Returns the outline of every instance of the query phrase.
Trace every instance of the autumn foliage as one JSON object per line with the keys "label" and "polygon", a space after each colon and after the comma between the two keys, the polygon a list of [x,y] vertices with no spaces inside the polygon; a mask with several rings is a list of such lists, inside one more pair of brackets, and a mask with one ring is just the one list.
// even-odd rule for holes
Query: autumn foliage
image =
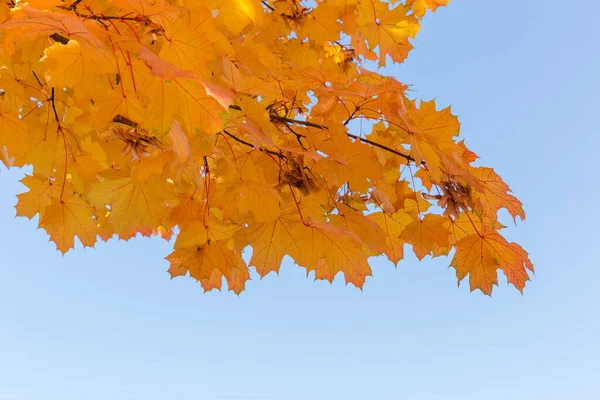
{"label": "autumn foliage", "polygon": [[[514,218],[524,218],[523,207],[492,168],[472,165],[478,157],[457,139],[460,124],[448,108],[438,110],[433,102],[410,100],[404,83],[372,71],[378,67],[405,61],[425,13],[447,4],[449,0],[325,0],[313,2],[290,0],[10,0],[2,3],[0,68],[0,156],[5,166],[31,166],[33,172],[21,181],[29,190],[18,196],[17,215],[32,218],[39,214],[39,223],[63,254],[74,246],[76,236],[85,247],[115,236],[122,239],[157,234],[169,239],[175,229],[179,232],[168,260],[172,277],[190,274],[207,290],[221,287],[224,277],[230,290],[242,292],[252,266],[262,276],[278,270],[285,254],[317,278],[331,280],[341,271],[346,281],[360,288],[371,273],[367,258],[383,254],[396,265],[409,244],[419,259],[450,254],[459,281],[469,275],[470,288],[490,294],[501,269],[511,284],[521,291],[534,268],[522,247],[503,238],[496,214],[503,208]],[[253,248],[249,264],[242,257],[243,249]]]}

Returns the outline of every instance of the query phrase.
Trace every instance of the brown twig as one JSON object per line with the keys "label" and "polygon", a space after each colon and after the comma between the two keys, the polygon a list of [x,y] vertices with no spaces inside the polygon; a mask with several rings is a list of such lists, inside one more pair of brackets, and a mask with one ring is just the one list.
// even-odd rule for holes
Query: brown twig
{"label": "brown twig", "polygon": [[43,88],[44,86],[40,80],[38,76],[35,72],[36,71],[32,71],[32,73],[35,78],[40,86]]}
{"label": "brown twig", "polygon": [[[224,129],[220,132],[228,136],[238,142],[254,149],[256,149],[256,146],[249,142],[245,141],[242,139],[234,135],[227,131],[227,130]],[[263,147],[259,147],[258,150],[269,154],[275,155],[281,158],[285,158],[285,157],[282,153],[271,150],[268,149]]]}
{"label": "brown twig", "polygon": [[[346,135],[352,138],[357,139],[364,143],[380,148],[387,151],[404,158],[408,161],[415,161],[415,159],[409,155],[400,152],[396,150],[386,146],[378,143],[359,136],[347,132]],[[273,120],[301,125],[315,128],[325,130],[330,129],[326,126],[315,123],[309,121],[297,120],[292,119],[276,115],[272,115],[269,117]]]}
{"label": "brown twig", "polygon": [[268,2],[263,0],[264,1],[261,1],[262,4],[270,10],[273,11],[275,11],[275,7],[274,9],[270,4],[269,6]]}
{"label": "brown twig", "polygon": [[60,122],[55,104],[55,89],[53,86],[51,89],[51,96],[49,100],[51,103],[54,114],[56,121],[59,125],[60,127]]}

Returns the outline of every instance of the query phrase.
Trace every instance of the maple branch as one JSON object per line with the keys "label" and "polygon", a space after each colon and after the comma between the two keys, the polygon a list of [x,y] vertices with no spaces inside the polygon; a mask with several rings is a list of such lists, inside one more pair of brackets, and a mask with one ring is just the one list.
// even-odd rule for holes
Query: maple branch
{"label": "maple branch", "polygon": [[[346,132],[346,135],[354,139],[358,139],[362,142],[392,153],[401,157],[409,161],[415,162],[415,159],[411,156],[403,153],[384,145],[356,135]],[[269,115],[271,121],[283,122],[289,124],[296,124],[319,129],[326,130],[330,129],[326,126],[322,125],[313,122],[293,119],[274,114]],[[230,105],[229,108],[239,111],[242,111],[241,107],[234,105]],[[349,122],[358,110],[358,107],[350,116],[344,124],[345,125]],[[421,164],[425,164],[424,160]]]}
{"label": "maple branch", "polygon": [[44,85],[41,82],[38,76],[35,72],[36,71],[32,71],[32,73],[35,78],[40,86],[43,88]]}
{"label": "maple branch", "polygon": [[386,146],[378,143],[356,135],[349,133],[345,133],[350,137],[355,139],[359,139],[362,142],[387,151],[404,158],[408,161],[412,161],[415,162],[415,160],[412,156],[405,154],[393,149]]}
{"label": "maple branch", "polygon": [[148,18],[132,17],[110,16],[91,14],[87,15],[85,14],[81,14],[75,11],[73,12],[79,17],[86,19],[91,19],[100,21],[105,20],[131,21],[142,22],[146,22]]}
{"label": "maple branch", "polygon": [[148,23],[152,23],[149,18],[143,15],[139,15],[135,17],[117,16],[109,16],[101,14],[83,14],[77,11],[77,5],[83,0],[77,0],[68,6],[57,6],[60,8],[71,11],[80,18],[98,20],[96,21],[109,20],[132,21]]}
{"label": "maple branch", "polygon": [[75,9],[79,3],[81,3],[82,0],[76,0],[68,6],[68,8],[73,9]]}
{"label": "maple branch", "polygon": [[[345,134],[353,139],[357,139],[366,144],[368,144],[404,158],[408,161],[416,162],[413,157],[381,144],[348,132]],[[326,126],[308,121],[298,120],[280,116],[272,113],[270,116],[271,121],[276,121],[283,122],[287,124],[295,124],[326,130],[330,129]],[[120,115],[113,117],[113,121],[134,127],[136,127],[138,124]],[[223,130],[222,132],[238,142],[254,149],[257,149],[254,145],[241,139],[227,131]],[[261,147],[258,150],[283,158],[284,158],[281,153]],[[230,105],[229,108],[241,111],[241,107],[234,105]],[[296,135],[301,145],[300,138],[291,128],[290,131]]]}
{"label": "maple branch", "polygon": [[273,120],[281,122],[292,123],[305,126],[316,128],[326,130],[330,129],[326,126],[325,126],[308,121],[298,120],[280,116],[275,114],[271,114],[270,118],[273,122]]}
{"label": "maple branch", "polygon": [[[210,172],[208,164],[207,156],[203,156],[204,166],[204,173],[205,183],[204,187],[205,199],[204,198],[205,203],[203,219],[203,226],[207,227],[206,219],[208,215],[210,208],[209,202],[210,186]],[[207,242],[210,244],[210,241]]]}
{"label": "maple branch", "polygon": [[352,112],[348,118],[343,124],[345,126],[354,118],[355,114],[359,111],[360,107],[356,107],[354,111]]}
{"label": "maple branch", "polygon": [[297,133],[292,127],[290,124],[286,124],[287,129],[296,136],[296,138],[300,146],[304,149],[305,149],[301,139],[305,137],[305,135]]}
{"label": "maple branch", "polygon": [[[398,151],[386,146],[362,137],[346,132],[346,135],[352,138],[357,139],[364,143],[380,148],[387,151],[404,158],[408,161],[415,161],[415,159],[411,156]],[[273,120],[289,123],[293,123],[306,126],[326,130],[330,129],[328,127],[315,123],[308,121],[289,119],[291,118],[284,117],[277,115],[272,115],[269,117]]]}
{"label": "maple branch", "polygon": [[51,96],[49,100],[51,103],[54,114],[56,121],[59,125],[60,127],[60,123],[57,111],[55,105],[55,89],[53,86],[51,89]]}
{"label": "maple branch", "polygon": [[[256,149],[256,146],[249,142],[245,141],[242,139],[234,135],[227,131],[228,130],[223,129],[220,133],[223,133],[238,142],[252,148],[252,149]],[[285,158],[285,156],[279,152],[274,151],[263,147],[259,147],[258,150],[269,154],[275,155],[281,158]]]}
{"label": "maple branch", "polygon": [[267,3],[269,2],[262,0],[264,1],[261,1],[262,4],[270,10],[273,11],[275,11],[275,8],[274,8]]}

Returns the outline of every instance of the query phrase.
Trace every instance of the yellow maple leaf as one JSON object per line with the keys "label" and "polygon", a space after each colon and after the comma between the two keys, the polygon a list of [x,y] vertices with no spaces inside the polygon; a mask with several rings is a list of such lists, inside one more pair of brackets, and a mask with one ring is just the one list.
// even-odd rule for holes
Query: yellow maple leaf
{"label": "yellow maple leaf", "polygon": [[[215,241],[198,247],[186,249],[176,249],[166,258],[171,264],[169,272],[173,278],[188,273],[194,278],[200,281],[211,281],[211,277],[219,282],[218,286],[213,283],[210,287],[206,287],[204,282],[205,290],[210,290],[214,287],[220,289],[220,277],[225,277],[231,290],[238,294],[243,290],[245,281],[249,279],[249,273],[243,259],[237,254],[231,248],[227,246],[226,241]],[[216,271],[220,275],[218,279],[212,276]]]}
{"label": "yellow maple leaf", "polygon": [[493,169],[485,167],[476,167],[471,172],[477,181],[477,183],[481,185],[481,189],[475,188],[474,195],[478,202],[477,209],[495,216],[499,209],[504,208],[508,211],[515,221],[518,215],[524,221],[525,215],[521,202],[511,194],[509,186],[497,175]]}
{"label": "yellow maple leaf", "polygon": [[103,177],[103,181],[92,185],[91,190],[87,196],[91,204],[103,210],[108,205],[110,213],[107,220],[113,227],[118,236],[125,239],[133,237],[138,232],[144,235],[150,235],[154,229],[163,224],[163,220],[169,215],[170,207],[176,204],[177,199],[171,186],[163,176],[157,176],[145,182],[141,182],[121,173],[105,173]]}
{"label": "yellow maple leaf", "polygon": [[409,13],[410,8],[402,4],[398,4],[394,8],[390,10],[387,3],[377,0],[359,4],[359,29],[371,48],[379,47],[379,61],[378,66],[381,67],[385,65],[388,54],[394,62],[401,62],[405,59],[412,47],[408,39],[414,38],[420,28],[417,18]]}
{"label": "yellow maple leaf", "polygon": [[209,0],[205,3],[209,9],[218,9],[217,19],[233,32],[238,33],[244,31],[250,24],[258,22],[262,14],[262,8],[259,0]]}
{"label": "yellow maple leaf", "polygon": [[28,152],[28,132],[26,128],[26,124],[18,116],[5,100],[0,100],[0,147],[5,146],[8,155],[19,158],[23,157]]}
{"label": "yellow maple leaf", "polygon": [[441,249],[449,250],[449,239],[450,233],[444,225],[445,218],[441,216],[433,214],[426,214],[424,218],[415,220],[407,226],[402,232],[400,236],[403,239],[412,244],[415,254],[419,260],[423,259],[425,256]]}
{"label": "yellow maple leaf", "polygon": [[506,275],[509,283],[513,284],[518,290],[522,291],[526,282],[529,278],[527,270],[533,272],[533,266],[528,257],[527,253],[516,243],[509,243],[500,235],[492,233],[487,235],[473,234],[465,237],[458,241],[455,246],[457,250],[450,265],[456,269],[457,277],[459,281],[469,274],[470,290],[480,289],[483,293],[491,295],[493,285],[498,285],[497,274],[497,269],[502,269]]}
{"label": "yellow maple leaf", "polygon": [[318,150],[330,155],[330,157],[318,163],[332,173],[338,186],[348,182],[352,189],[362,192],[366,192],[371,185],[369,181],[376,181],[382,178],[382,166],[377,160],[374,149],[362,143],[358,140],[352,141],[342,133],[337,133],[330,138],[332,139],[323,143]]}
{"label": "yellow maple leaf", "polygon": [[404,245],[408,242],[400,237],[405,228],[410,225],[413,220],[412,216],[401,210],[391,214],[382,211],[370,214],[368,218],[375,222],[380,228],[385,236],[385,248],[384,252],[390,261],[391,261],[396,265],[400,260],[404,258]]}
{"label": "yellow maple leaf", "polygon": [[411,6],[414,12],[417,17],[422,18],[425,14],[427,10],[434,11],[440,6],[445,6],[449,4],[450,0],[409,0],[405,3],[409,6]]}
{"label": "yellow maple leaf", "polygon": [[250,212],[258,222],[269,222],[274,220],[280,215],[280,205],[283,201],[278,193],[275,189],[264,184],[253,182],[240,182],[228,186],[227,191],[222,199],[225,201],[232,201],[236,204],[239,211],[242,214]]}
{"label": "yellow maple leaf", "polygon": [[79,194],[73,194],[65,200],[53,199],[51,204],[45,208],[39,226],[47,231],[52,241],[56,244],[57,248],[64,254],[70,249],[74,247],[74,239],[76,235],[84,246],[92,247],[96,242],[96,238],[98,230],[97,222],[94,218],[94,214],[91,206],[84,201]]}
{"label": "yellow maple leaf", "polygon": [[359,238],[349,230],[332,224],[312,220],[304,224],[295,224],[294,233],[300,252],[292,255],[295,261],[309,272],[315,270],[315,279],[325,279],[331,282],[339,272],[343,272],[346,283],[351,283],[358,288],[362,288],[366,277],[371,275],[371,270],[367,262],[367,255],[364,251]]}
{"label": "yellow maple leaf", "polygon": [[38,212],[43,220],[43,211],[52,204],[53,200],[58,200],[62,189],[62,184],[46,176],[39,174],[27,175],[20,182],[30,190],[17,196],[19,200],[15,207],[18,216],[23,216],[32,219]]}
{"label": "yellow maple leaf", "polygon": [[297,254],[301,253],[295,233],[290,229],[301,221],[294,217],[294,211],[291,207],[286,212],[273,221],[260,223],[243,230],[237,240],[241,243],[245,243],[251,246],[253,250],[249,265],[255,267],[258,274],[263,277],[272,272],[278,273],[281,265],[282,260],[285,255]]}
{"label": "yellow maple leaf", "polygon": [[84,41],[83,45],[76,40],[70,40],[67,44],[57,42],[44,50],[45,56],[42,60],[47,64],[45,72],[45,78],[50,85],[57,88],[76,87],[77,89],[76,94],[82,94],[96,89],[96,76],[101,75],[110,74],[114,75],[116,71],[113,60],[109,54],[93,46],[87,45]]}

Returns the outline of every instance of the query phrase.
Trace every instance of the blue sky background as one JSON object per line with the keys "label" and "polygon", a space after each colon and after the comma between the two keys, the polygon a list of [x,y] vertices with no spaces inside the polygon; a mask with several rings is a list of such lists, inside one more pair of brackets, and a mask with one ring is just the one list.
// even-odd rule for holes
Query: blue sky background
{"label": "blue sky background", "polygon": [[34,221],[14,217],[15,195],[23,190],[20,170],[0,171],[0,400],[161,400],[232,399],[314,400],[393,399],[545,399],[600,399],[600,320],[598,316],[600,271],[599,153],[600,31],[598,2],[454,0],[450,6],[427,18],[408,62],[392,71],[401,81],[413,84],[416,98],[436,99],[440,106],[451,105],[462,121],[462,135],[486,165],[495,168],[525,204],[528,220],[505,231],[508,238],[525,246],[536,266],[536,276],[522,294],[502,281],[491,299],[457,284],[447,258],[419,262],[411,255],[395,270],[388,261],[376,260],[363,292],[344,285],[340,277],[332,284],[305,278],[304,270],[287,263],[279,275],[249,282],[242,296],[217,292],[205,294],[192,279],[168,279],[166,257],[171,244],[155,239],[135,239],[128,243],[114,241],[86,250],[79,247],[62,258]]}

